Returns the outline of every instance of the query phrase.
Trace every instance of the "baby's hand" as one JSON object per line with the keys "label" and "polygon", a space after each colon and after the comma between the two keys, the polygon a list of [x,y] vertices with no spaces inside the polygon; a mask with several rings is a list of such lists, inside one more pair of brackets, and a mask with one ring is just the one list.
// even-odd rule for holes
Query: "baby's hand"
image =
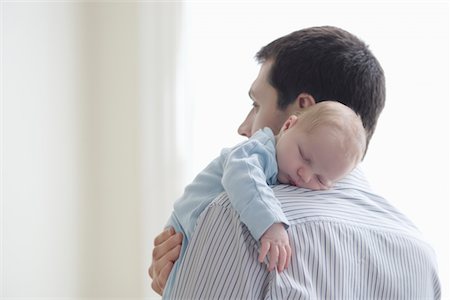
{"label": "baby's hand", "polygon": [[289,243],[289,239],[285,228],[282,223],[275,223],[268,228],[261,238],[261,245],[260,254],[257,260],[262,263],[266,255],[270,250],[268,271],[272,271],[277,265],[278,272],[282,272],[288,265],[290,261],[291,253],[291,249]]}

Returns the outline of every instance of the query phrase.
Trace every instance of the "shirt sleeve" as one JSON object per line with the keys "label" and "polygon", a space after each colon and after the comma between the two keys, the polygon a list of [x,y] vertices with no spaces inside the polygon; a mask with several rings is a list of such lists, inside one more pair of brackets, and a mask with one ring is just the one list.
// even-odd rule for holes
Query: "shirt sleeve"
{"label": "shirt sleeve", "polygon": [[275,223],[283,223],[286,229],[290,225],[282,210],[281,206],[272,189],[266,182],[277,175],[277,166],[275,156],[274,147],[267,146],[257,140],[254,140],[233,149],[228,155],[226,160],[224,161],[223,170],[222,184],[230,199],[232,206],[238,213],[241,220],[248,228],[254,239],[258,240],[271,225]]}

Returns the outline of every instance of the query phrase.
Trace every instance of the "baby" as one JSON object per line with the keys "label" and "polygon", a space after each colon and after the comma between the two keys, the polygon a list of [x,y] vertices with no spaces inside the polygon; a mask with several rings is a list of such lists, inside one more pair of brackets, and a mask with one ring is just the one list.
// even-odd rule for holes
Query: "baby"
{"label": "baby", "polygon": [[226,192],[234,209],[239,215],[240,221],[247,226],[254,239],[260,242],[259,261],[263,262],[267,254],[269,264],[267,269],[272,270],[276,267],[280,273],[289,265],[291,250],[286,230],[289,224],[270,186],[281,183],[315,190],[328,189],[337,181],[353,170],[363,157],[366,146],[366,134],[359,116],[347,106],[335,101],[323,101],[290,116],[283,125],[278,135],[275,136],[270,128],[259,129],[250,139],[230,148],[223,149],[219,157],[215,159],[187,186],[183,195],[174,205],[174,210],[167,225],[173,227],[184,236],[180,256],[171,272],[170,276],[176,276],[178,266],[182,261],[186,247],[192,236],[198,218],[207,206],[222,192]]}

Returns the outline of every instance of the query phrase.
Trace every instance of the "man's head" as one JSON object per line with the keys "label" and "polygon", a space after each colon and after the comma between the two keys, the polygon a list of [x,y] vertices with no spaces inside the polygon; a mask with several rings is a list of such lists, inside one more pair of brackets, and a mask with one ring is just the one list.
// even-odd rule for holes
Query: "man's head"
{"label": "man's head", "polygon": [[367,141],[369,141],[375,129],[378,118],[384,106],[385,100],[385,83],[383,71],[379,63],[365,44],[355,36],[341,29],[334,27],[325,26],[308,28],[297,31],[282,37],[263,47],[256,55],[257,62],[262,63],[261,70],[250,90],[250,94],[255,106],[237,131],[242,135],[250,136],[261,127],[267,126],[277,133],[288,116],[294,112],[319,102],[329,99],[334,99],[353,109],[361,118],[367,133]]}
{"label": "man's head", "polygon": [[352,109],[335,101],[324,101],[300,111],[295,115],[290,116],[284,124],[276,138],[276,151],[278,167],[278,180],[283,183],[316,190],[329,188],[351,171],[361,160],[365,152],[366,144],[366,134],[360,118]]}

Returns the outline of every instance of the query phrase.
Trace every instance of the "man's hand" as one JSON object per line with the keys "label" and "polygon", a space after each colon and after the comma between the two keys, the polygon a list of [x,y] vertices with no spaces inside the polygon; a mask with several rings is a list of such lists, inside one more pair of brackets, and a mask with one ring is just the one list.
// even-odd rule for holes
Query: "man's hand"
{"label": "man's hand", "polygon": [[268,228],[261,238],[261,245],[260,254],[257,260],[262,263],[265,257],[270,250],[268,271],[272,271],[277,265],[278,272],[282,272],[288,265],[290,261],[291,253],[291,249],[289,243],[289,239],[285,228],[282,223],[275,223]]}
{"label": "man's hand", "polygon": [[162,295],[168,278],[175,262],[178,258],[181,250],[181,245],[183,237],[181,233],[175,233],[174,228],[168,228],[156,237],[154,241],[154,248],[152,254],[152,262],[148,272],[152,280],[152,289],[158,294]]}

